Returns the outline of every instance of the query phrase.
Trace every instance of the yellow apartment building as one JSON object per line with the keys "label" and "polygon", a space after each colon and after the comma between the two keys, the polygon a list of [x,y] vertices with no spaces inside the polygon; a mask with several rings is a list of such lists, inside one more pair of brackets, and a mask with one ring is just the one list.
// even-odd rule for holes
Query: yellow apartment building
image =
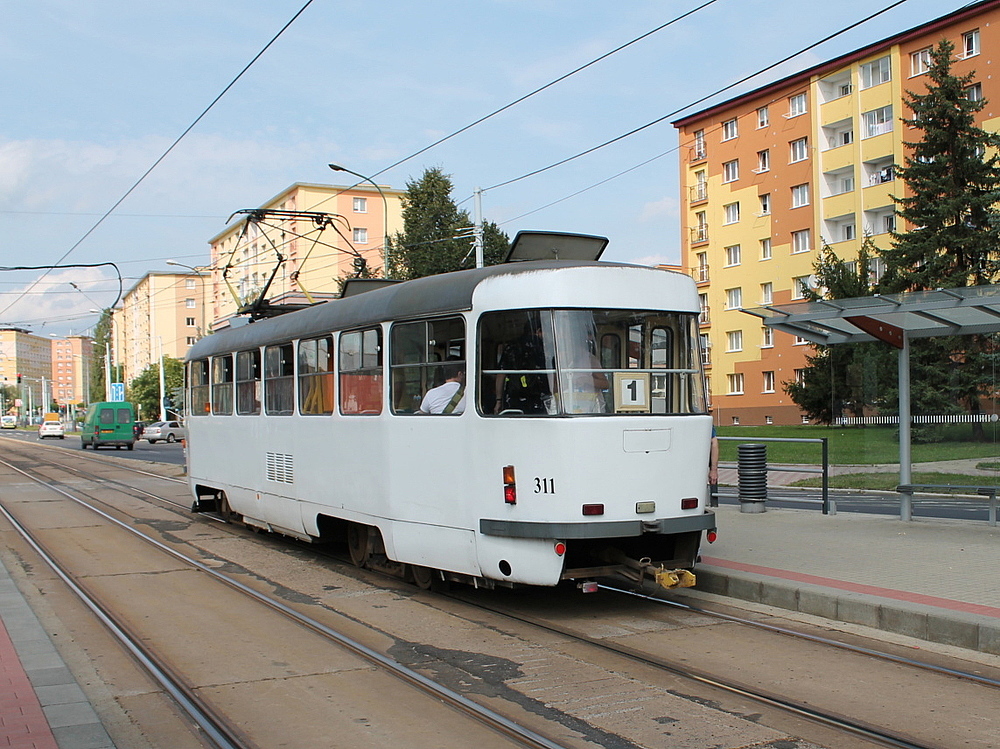
{"label": "yellow apartment building", "polygon": [[[339,295],[339,280],[354,273],[356,259],[362,258],[374,275],[383,275],[385,236],[402,230],[402,198],[405,192],[387,186],[364,184],[353,187],[331,185],[296,183],[261,205],[249,222],[245,214],[209,241],[211,249],[211,321],[220,325],[267,286],[266,298],[275,303],[295,303],[306,304]],[[315,212],[330,214],[330,221],[318,221],[308,215]]]}
{"label": "yellow apartment building", "polygon": [[188,271],[183,273],[163,272],[149,272],[127,292],[113,314],[113,336],[112,355],[113,365],[122,367],[124,383],[128,383],[162,356],[182,359],[188,350],[202,335],[208,320],[206,298],[208,291],[208,274]]}
{"label": "yellow apartment building", "polygon": [[52,392],[51,338],[34,335],[25,329],[9,327],[0,329],[0,384],[17,389],[15,399],[20,399],[21,403],[19,407],[14,403],[4,403],[5,413],[26,417],[41,414],[47,410],[46,401],[50,400]]}
{"label": "yellow apartment building", "polygon": [[[812,349],[805,341],[761,327],[759,320],[740,309],[801,300],[805,286],[815,287],[814,266],[825,242],[844,260],[854,259],[866,234],[880,247],[887,247],[896,219],[892,195],[903,195],[903,182],[896,179],[894,165],[904,163],[904,142],[920,136],[900,120],[912,116],[903,104],[905,91],[925,92],[930,49],[944,38],[955,44],[954,75],[976,71],[968,96],[990,100],[978,123],[987,129],[1000,131],[1000,78],[991,76],[992,54],[1000,49],[1000,0],[986,0],[674,122],[681,142],[682,262],[698,283],[702,309],[701,332],[716,423],[751,425],[800,423],[805,418],[784,391],[783,384],[797,379]],[[880,259],[870,269],[874,276],[881,274]]]}

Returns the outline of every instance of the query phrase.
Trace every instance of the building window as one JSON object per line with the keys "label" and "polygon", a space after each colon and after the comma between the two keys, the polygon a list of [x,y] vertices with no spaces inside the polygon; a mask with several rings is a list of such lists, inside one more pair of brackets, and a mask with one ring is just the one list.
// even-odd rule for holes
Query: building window
{"label": "building window", "polygon": [[188,336],[187,338],[186,336],[186,345],[191,346],[195,344],[197,342],[197,338],[192,336]]}
{"label": "building window", "polygon": [[194,278],[185,279],[185,289],[192,289],[196,288],[196,282]]}
{"label": "building window", "polygon": [[196,306],[196,300],[192,298],[189,298],[185,299],[185,307],[188,308],[195,308]]}
{"label": "building window", "polygon": [[731,418],[731,422],[733,426],[739,426],[740,424],[740,416],[732,416]]}
{"label": "building window", "polygon": [[807,298],[808,294],[812,287],[811,280],[811,276],[801,276],[792,278],[792,300],[799,300]]}
{"label": "building window", "polygon": [[367,198],[359,197],[353,197],[353,211],[356,213],[367,213]]}
{"label": "building window", "polygon": [[196,325],[196,321],[194,317],[189,317],[185,318],[185,323],[187,327],[195,327]]}
{"label": "building window", "polygon": [[722,140],[727,141],[738,137],[738,122],[736,118],[734,118],[724,122],[722,126]]}
{"label": "building window", "polygon": [[980,37],[979,30],[977,29],[964,33],[963,36],[963,57],[970,57],[980,54]]}
{"label": "building window", "polygon": [[708,258],[706,252],[700,252],[696,254],[697,263],[698,262],[696,270],[696,281],[701,282],[708,282],[710,279]]}
{"label": "building window", "polygon": [[767,305],[773,302],[773,282],[765,282],[760,285],[760,298],[761,304]]}
{"label": "building window", "polygon": [[809,184],[807,183],[791,187],[792,201],[792,208],[802,207],[809,205]]}
{"label": "building window", "polygon": [[771,393],[775,392],[775,371],[764,371],[762,374],[763,383],[762,392],[767,393]]}
{"label": "building window", "polygon": [[708,242],[708,232],[707,215],[705,211],[700,211],[695,214],[695,225],[692,229],[692,242]]}
{"label": "building window", "polygon": [[742,309],[742,291],[741,287],[736,287],[731,289],[726,290],[726,309],[733,310]]}
{"label": "building window", "polygon": [[740,245],[734,245],[725,248],[726,256],[726,266],[733,266],[740,265],[741,261],[741,250]]}
{"label": "building window", "polygon": [[808,158],[808,138],[802,138],[794,141],[790,142],[790,163],[798,162]]}
{"label": "building window", "polygon": [[760,206],[760,210],[759,215],[763,216],[771,214],[770,193],[766,193],[759,195]]}
{"label": "building window", "polygon": [[[727,375],[729,388],[728,392],[730,395],[743,394],[744,390],[744,377],[743,373],[736,373]],[[739,417],[733,416],[733,422],[735,425],[739,425]]]}
{"label": "building window", "polygon": [[723,182],[726,183],[735,181],[739,179],[739,163],[737,159],[723,163]]}
{"label": "building window", "polygon": [[856,224],[852,222],[841,224],[841,241],[850,241],[856,239]]}
{"label": "building window", "polygon": [[769,123],[769,111],[767,106],[757,109],[757,129],[768,127]]}
{"label": "building window", "polygon": [[762,339],[761,348],[769,348],[773,347],[773,329],[766,326],[762,328]]}
{"label": "building window", "polygon": [[811,250],[811,229],[803,229],[803,230],[792,232],[792,254],[808,252]]}
{"label": "building window", "polygon": [[886,56],[860,66],[860,88],[865,89],[891,81],[891,58]]}
{"label": "building window", "polygon": [[724,216],[725,214],[724,224],[733,224],[739,222],[740,218],[740,211],[739,202],[724,205]]}
{"label": "building window", "polygon": [[929,47],[924,49],[911,53],[911,76],[915,76],[927,72],[931,65],[931,48]]}
{"label": "building window", "polygon": [[794,117],[808,113],[807,112],[807,93],[802,93],[789,97],[789,117]]}
{"label": "building window", "polygon": [[971,101],[979,101],[983,99],[982,87],[981,83],[976,83],[966,88],[965,91],[966,97]]}
{"label": "building window", "polygon": [[692,193],[691,198],[692,202],[699,201],[703,201],[708,199],[708,189],[707,174],[704,170],[700,170],[695,173],[695,184],[691,186]]}
{"label": "building window", "polygon": [[793,374],[796,384],[803,385],[805,384],[805,369],[795,369]]}
{"label": "building window", "polygon": [[366,244],[368,241],[368,232],[367,228],[359,227],[361,228],[353,228],[353,242],[356,244]]}
{"label": "building window", "polygon": [[707,158],[707,153],[704,130],[698,130],[693,133],[694,140],[694,144],[692,148],[692,160],[701,160]]}
{"label": "building window", "polygon": [[731,331],[727,332],[727,352],[737,352],[742,351],[743,342],[742,337],[742,331],[739,330],[735,331]]}
{"label": "building window", "polygon": [[699,296],[700,311],[699,322],[701,324],[710,324],[710,311],[708,297],[708,293],[701,293]]}
{"label": "building window", "polygon": [[769,415],[765,415],[765,424],[768,425],[772,425],[773,423],[773,417]]}
{"label": "building window", "polygon": [[887,133],[892,131],[892,105],[865,112],[862,116],[863,119],[864,137],[868,138]]}
{"label": "building window", "polygon": [[758,164],[757,168],[754,172],[759,173],[766,172],[770,170],[769,150],[765,149],[757,152]]}
{"label": "building window", "polygon": [[760,240],[760,260],[770,260],[772,256],[771,238],[765,238]]}

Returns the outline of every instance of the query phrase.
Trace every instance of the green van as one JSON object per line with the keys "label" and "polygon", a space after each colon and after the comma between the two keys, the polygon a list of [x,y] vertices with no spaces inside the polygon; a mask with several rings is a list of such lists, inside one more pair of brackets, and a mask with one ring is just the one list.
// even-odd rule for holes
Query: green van
{"label": "green van", "polygon": [[135,439],[134,433],[135,413],[132,404],[127,402],[97,402],[90,405],[84,421],[81,433],[81,448],[85,449],[90,446],[95,450],[100,446],[114,446],[117,450],[124,446],[129,450],[133,450]]}

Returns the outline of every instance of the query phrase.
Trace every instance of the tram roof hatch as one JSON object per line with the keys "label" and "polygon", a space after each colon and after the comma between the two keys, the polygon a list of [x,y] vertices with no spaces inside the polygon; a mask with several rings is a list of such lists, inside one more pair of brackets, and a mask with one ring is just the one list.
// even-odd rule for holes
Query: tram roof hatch
{"label": "tram roof hatch", "polygon": [[598,261],[609,241],[606,237],[591,235],[538,231],[521,231],[515,236],[504,263],[535,260]]}

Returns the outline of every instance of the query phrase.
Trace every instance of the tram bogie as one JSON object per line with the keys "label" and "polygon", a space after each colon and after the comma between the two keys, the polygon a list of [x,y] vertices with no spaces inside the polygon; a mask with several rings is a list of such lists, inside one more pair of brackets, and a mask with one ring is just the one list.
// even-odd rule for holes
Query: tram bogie
{"label": "tram bogie", "polygon": [[197,511],[217,511],[253,527],[303,539],[344,543],[358,566],[393,567],[423,588],[439,580],[470,582],[478,586],[553,585],[603,574],[638,582],[647,577],[670,587],[670,571],[694,568],[703,530],[714,529],[714,517],[707,507],[707,470],[711,423],[706,407],[697,329],[698,297],[691,278],[667,271],[602,263],[526,262],[414,280],[220,333],[201,340],[188,354],[188,470]]}

